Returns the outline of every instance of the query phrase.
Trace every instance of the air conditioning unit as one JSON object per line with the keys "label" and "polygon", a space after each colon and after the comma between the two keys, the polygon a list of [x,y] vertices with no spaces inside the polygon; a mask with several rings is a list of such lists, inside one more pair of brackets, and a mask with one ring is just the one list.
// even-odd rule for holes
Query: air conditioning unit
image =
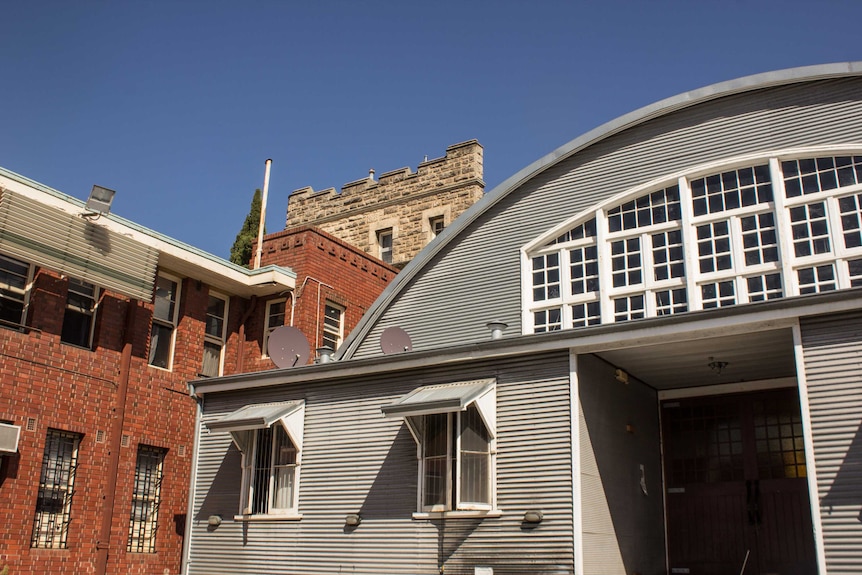
{"label": "air conditioning unit", "polygon": [[0,455],[9,454],[16,454],[18,447],[18,443],[20,432],[20,426],[4,423],[0,423]]}

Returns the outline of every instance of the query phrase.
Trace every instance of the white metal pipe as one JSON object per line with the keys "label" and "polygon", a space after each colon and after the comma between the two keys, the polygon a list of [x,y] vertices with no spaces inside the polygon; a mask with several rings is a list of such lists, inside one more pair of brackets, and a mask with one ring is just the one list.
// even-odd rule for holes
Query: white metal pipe
{"label": "white metal pipe", "polygon": [[253,269],[258,269],[260,265],[262,253],[262,246],[266,215],[266,211],[270,173],[272,161],[271,159],[267,159],[265,163],[265,174],[262,195],[261,209],[256,252],[255,261]]}

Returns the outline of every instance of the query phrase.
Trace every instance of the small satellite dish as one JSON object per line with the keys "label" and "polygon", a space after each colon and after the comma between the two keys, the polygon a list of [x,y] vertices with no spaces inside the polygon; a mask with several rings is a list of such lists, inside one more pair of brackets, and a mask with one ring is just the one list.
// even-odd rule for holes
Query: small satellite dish
{"label": "small satellite dish", "polygon": [[412,343],[410,337],[405,330],[399,327],[393,326],[384,330],[381,334],[380,339],[380,343],[383,353],[387,355],[401,352],[412,351]]}
{"label": "small satellite dish", "polygon": [[291,326],[281,326],[270,332],[267,344],[267,350],[270,357],[277,367],[284,368],[307,365],[310,354],[310,345],[300,330]]}

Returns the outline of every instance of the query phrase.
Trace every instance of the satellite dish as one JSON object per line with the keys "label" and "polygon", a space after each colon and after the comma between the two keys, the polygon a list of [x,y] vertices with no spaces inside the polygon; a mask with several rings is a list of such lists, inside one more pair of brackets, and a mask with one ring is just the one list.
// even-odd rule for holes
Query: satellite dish
{"label": "satellite dish", "polygon": [[406,331],[399,327],[393,326],[384,330],[381,334],[380,339],[380,343],[383,353],[387,355],[401,352],[412,351],[412,343],[410,337]]}
{"label": "satellite dish", "polygon": [[267,350],[270,357],[277,367],[284,368],[307,365],[310,354],[310,345],[300,330],[291,326],[281,326],[270,332],[267,344]]}

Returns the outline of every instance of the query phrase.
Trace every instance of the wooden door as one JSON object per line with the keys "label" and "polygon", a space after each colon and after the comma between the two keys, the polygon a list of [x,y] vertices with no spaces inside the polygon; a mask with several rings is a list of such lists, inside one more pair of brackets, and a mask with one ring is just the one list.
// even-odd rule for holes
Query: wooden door
{"label": "wooden door", "polygon": [[662,403],[662,420],[667,497],[668,553],[671,573],[698,575],[808,575],[816,573],[816,567],[799,405],[795,388],[772,391],[667,401]]}

